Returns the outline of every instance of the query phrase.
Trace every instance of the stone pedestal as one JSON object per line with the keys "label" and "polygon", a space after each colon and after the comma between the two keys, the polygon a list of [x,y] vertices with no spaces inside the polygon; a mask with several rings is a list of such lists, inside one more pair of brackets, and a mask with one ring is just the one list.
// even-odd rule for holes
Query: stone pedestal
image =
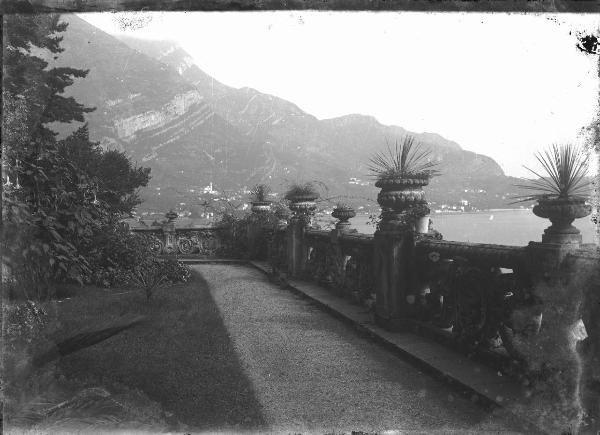
{"label": "stone pedestal", "polygon": [[306,265],[308,253],[305,241],[305,232],[307,228],[306,221],[302,216],[294,216],[290,221],[287,231],[287,257],[288,273],[293,277],[301,277],[306,269]]}
{"label": "stone pedestal", "polygon": [[585,283],[581,280],[583,271],[578,270],[577,263],[572,261],[571,255],[578,251],[579,245],[571,241],[563,244],[529,242],[528,251],[533,296],[541,308],[541,324],[538,332],[515,342],[515,347],[524,357],[530,369],[542,374],[542,380],[535,385],[535,394],[552,404],[552,409],[543,410],[547,414],[544,423],[548,430],[576,433],[582,421],[583,409],[580,398],[581,359],[576,349],[575,329],[581,318],[581,308],[584,297]]}
{"label": "stone pedestal", "polygon": [[175,226],[175,221],[178,216],[172,209],[164,215],[168,220],[162,225],[162,229],[164,238],[164,243],[163,252],[166,254],[173,254],[178,251],[177,244],[177,240]]}
{"label": "stone pedestal", "polygon": [[304,239],[306,230],[311,226],[311,217],[316,207],[314,200],[312,197],[308,198],[304,198],[292,201],[289,208],[293,211],[293,215],[290,219],[287,231],[287,258],[288,272],[294,277],[302,277],[306,269],[306,265],[308,257],[308,249]]}
{"label": "stone pedestal", "polygon": [[247,221],[246,233],[247,251],[248,257],[252,259],[265,260],[268,258],[268,240],[272,229],[269,223],[270,202],[252,202],[252,213]]}
{"label": "stone pedestal", "polygon": [[379,325],[390,330],[399,330],[404,328],[409,311],[409,304],[406,297],[410,294],[410,286],[413,279],[414,268],[412,264],[415,257],[413,236],[411,232],[389,231],[377,230],[374,236],[374,257],[373,262],[375,280],[376,302],[375,318]]}

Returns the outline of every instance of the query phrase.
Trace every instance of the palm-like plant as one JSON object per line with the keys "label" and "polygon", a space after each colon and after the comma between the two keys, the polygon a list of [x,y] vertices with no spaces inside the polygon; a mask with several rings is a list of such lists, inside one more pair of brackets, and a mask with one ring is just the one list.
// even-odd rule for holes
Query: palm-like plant
{"label": "palm-like plant", "polygon": [[368,168],[377,179],[394,178],[406,178],[410,177],[421,178],[430,178],[440,173],[434,168],[439,164],[431,159],[431,150],[421,148],[421,143],[415,141],[414,136],[406,135],[400,144],[396,139],[394,149],[388,144],[386,151],[377,153],[371,158]]}
{"label": "palm-like plant", "polygon": [[270,193],[271,193],[271,189],[268,185],[264,184],[256,184],[250,192],[251,199],[255,202],[269,202],[268,198]]}
{"label": "palm-like plant", "polygon": [[534,180],[529,180],[523,184],[517,184],[516,187],[535,192],[530,194],[514,197],[518,200],[513,203],[545,199],[583,199],[590,193],[591,182],[586,178],[589,166],[589,155],[580,147],[573,144],[559,145],[554,144],[550,149],[535,154],[536,158],[542,166],[546,174],[542,175],[527,167],[523,167],[539,178]]}
{"label": "palm-like plant", "polygon": [[168,275],[160,260],[148,260],[137,266],[131,271],[129,279],[131,284],[144,290],[148,302],[149,301],[155,290],[168,282]]}

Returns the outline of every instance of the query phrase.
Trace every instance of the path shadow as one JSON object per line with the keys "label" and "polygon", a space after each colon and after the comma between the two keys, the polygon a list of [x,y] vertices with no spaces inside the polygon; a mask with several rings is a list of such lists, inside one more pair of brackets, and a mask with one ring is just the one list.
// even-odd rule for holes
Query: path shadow
{"label": "path shadow", "polygon": [[161,291],[149,304],[145,303],[141,294],[125,294],[123,304],[128,307],[135,306],[134,302],[139,302],[140,312],[148,317],[145,323],[141,326],[62,359],[59,366],[66,376],[81,380],[94,379],[107,384],[116,383],[142,391],[151,399],[161,404],[167,413],[171,413],[189,429],[203,431],[208,430],[231,431],[266,429],[266,422],[251,382],[246,376],[223,321],[206,283],[199,273],[194,272],[192,282]]}

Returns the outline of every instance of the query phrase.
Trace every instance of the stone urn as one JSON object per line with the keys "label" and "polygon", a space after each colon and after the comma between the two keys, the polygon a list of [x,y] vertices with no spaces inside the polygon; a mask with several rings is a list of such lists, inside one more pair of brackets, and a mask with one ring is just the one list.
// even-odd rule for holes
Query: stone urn
{"label": "stone urn", "polygon": [[415,175],[410,177],[382,177],[374,184],[381,189],[377,197],[377,201],[382,208],[382,221],[381,225],[382,229],[395,229],[401,226],[403,222],[401,215],[410,208],[419,205],[426,205],[425,194],[422,188],[430,183],[430,175],[425,175],[419,176]]}
{"label": "stone urn", "polygon": [[571,224],[576,219],[585,217],[591,214],[592,207],[585,203],[585,198],[579,197],[559,197],[557,198],[542,198],[538,199],[538,204],[534,206],[533,212],[536,216],[549,219],[553,225],[545,229],[542,239],[542,243],[563,244],[567,244],[572,243],[579,244],[583,241],[579,230]]}
{"label": "stone urn", "polygon": [[289,197],[290,203],[289,208],[293,211],[295,215],[308,215],[316,209],[316,200],[320,196],[316,193],[312,194],[308,194],[296,195]]}
{"label": "stone urn", "polygon": [[166,219],[167,217],[168,223],[173,223],[176,218],[177,220],[178,214],[172,210],[171,210],[165,214]]}
{"label": "stone urn", "polygon": [[255,201],[251,202],[251,211],[255,213],[265,213],[270,211],[271,207],[271,201]]}
{"label": "stone urn", "polygon": [[334,209],[331,216],[339,220],[336,224],[336,229],[342,231],[349,231],[351,224],[348,220],[356,216],[356,213],[351,206],[341,206]]}

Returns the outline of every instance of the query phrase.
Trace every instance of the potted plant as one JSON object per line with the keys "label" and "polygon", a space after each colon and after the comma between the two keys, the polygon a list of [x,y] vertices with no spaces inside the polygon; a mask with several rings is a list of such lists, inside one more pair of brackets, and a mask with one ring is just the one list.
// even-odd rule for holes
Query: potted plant
{"label": "potted plant", "polygon": [[265,184],[256,184],[250,192],[251,203],[252,205],[251,210],[256,213],[261,213],[270,211],[270,206],[272,202],[269,199],[269,195],[271,191],[270,187]]}
{"label": "potted plant", "polygon": [[341,231],[348,230],[351,225],[348,221],[352,218],[356,216],[356,213],[352,207],[346,203],[338,202],[332,213],[332,217],[333,217],[339,220],[336,224],[336,229]]}
{"label": "potted plant", "polygon": [[571,223],[576,219],[588,216],[592,210],[590,205],[585,203],[590,192],[591,182],[586,178],[589,166],[589,156],[583,149],[573,144],[559,145],[554,144],[549,150],[534,155],[542,166],[544,175],[526,167],[524,167],[538,178],[516,186],[534,192],[526,195],[518,196],[517,202],[536,201],[533,211],[536,216],[549,219],[552,225],[545,230],[542,239],[542,243],[581,243],[581,233]]}
{"label": "potted plant", "polygon": [[370,160],[369,169],[376,179],[375,186],[381,189],[376,199],[382,208],[382,216],[381,229],[393,229],[406,224],[406,211],[418,205],[427,205],[423,189],[429,182],[431,178],[439,173],[435,168],[437,164],[432,158],[431,151],[423,149],[420,143],[415,143],[414,137],[407,135],[400,144],[397,140],[393,149],[388,146],[387,151],[375,154]]}
{"label": "potted plant", "polygon": [[318,191],[313,183],[308,182],[303,184],[295,183],[290,186],[285,195],[285,199],[290,200],[290,209],[297,213],[309,213],[315,210],[316,206],[315,202],[320,196]]}

